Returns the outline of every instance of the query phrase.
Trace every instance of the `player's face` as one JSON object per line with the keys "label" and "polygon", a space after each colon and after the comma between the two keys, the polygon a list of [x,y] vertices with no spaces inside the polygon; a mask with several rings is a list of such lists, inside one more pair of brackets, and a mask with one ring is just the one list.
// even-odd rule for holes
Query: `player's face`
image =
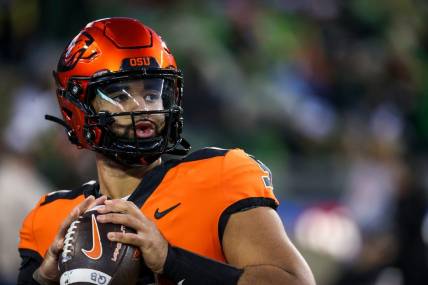
{"label": "player's face", "polygon": [[[95,96],[92,104],[96,112],[102,111],[106,111],[112,114],[127,112],[154,111],[164,110],[164,105],[162,93],[164,93],[166,80],[158,78],[151,78],[147,79],[136,79],[114,82],[110,84],[95,88]],[[132,118],[130,115],[118,116],[114,116],[115,121],[110,128],[116,136],[124,138],[132,138],[136,137],[141,139],[153,137],[159,135],[162,131],[165,125],[165,114],[134,114],[135,132],[132,123]]]}

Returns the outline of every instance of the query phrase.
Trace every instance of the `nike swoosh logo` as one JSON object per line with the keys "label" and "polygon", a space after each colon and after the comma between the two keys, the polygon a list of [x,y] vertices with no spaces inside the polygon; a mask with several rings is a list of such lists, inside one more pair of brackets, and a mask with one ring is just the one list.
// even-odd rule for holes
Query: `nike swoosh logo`
{"label": "nike swoosh logo", "polygon": [[154,216],[156,219],[160,219],[169,213],[180,205],[182,203],[179,203],[175,205],[161,212],[160,213],[159,208],[157,208],[154,214]]}
{"label": "nike swoosh logo", "polygon": [[92,214],[92,248],[89,250],[81,249],[84,255],[85,255],[89,258],[95,260],[99,259],[102,255],[102,246],[99,231],[97,222],[94,214]]}

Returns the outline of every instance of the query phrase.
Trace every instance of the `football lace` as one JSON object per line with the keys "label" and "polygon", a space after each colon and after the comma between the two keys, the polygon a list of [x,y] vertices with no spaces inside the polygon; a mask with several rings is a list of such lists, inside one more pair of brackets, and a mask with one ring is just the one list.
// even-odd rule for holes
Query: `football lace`
{"label": "football lace", "polygon": [[74,221],[73,221],[68,229],[66,234],[65,236],[63,249],[62,256],[62,261],[63,263],[66,262],[71,259],[71,254],[72,254],[74,250],[73,241],[75,233],[75,229],[77,228],[77,224],[80,223],[80,220],[76,220]]}

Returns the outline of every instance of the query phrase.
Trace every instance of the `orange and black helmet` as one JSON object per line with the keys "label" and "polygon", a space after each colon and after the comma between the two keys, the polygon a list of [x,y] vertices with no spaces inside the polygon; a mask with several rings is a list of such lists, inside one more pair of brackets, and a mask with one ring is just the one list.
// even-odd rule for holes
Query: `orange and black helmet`
{"label": "orange and black helmet", "polygon": [[[164,153],[175,154],[186,154],[191,147],[181,136],[183,123],[182,112],[182,73],[178,69],[174,58],[164,42],[158,34],[137,20],[128,18],[108,18],[91,22],[70,42],[61,56],[57,68],[54,74],[57,86],[57,96],[64,121],[47,115],[47,118],[62,124],[66,128],[70,141],[78,146],[99,152],[125,165],[143,165],[155,160]],[[114,83],[126,82],[130,80],[158,80],[162,82],[160,91],[163,101],[163,107],[158,110],[123,110],[116,112],[96,110],[91,103],[99,88]],[[117,118],[129,117],[132,132],[136,135],[136,122],[140,119],[155,114],[161,114],[165,119],[164,128],[154,137],[140,137],[136,136],[120,137],[112,131],[112,126]]]}

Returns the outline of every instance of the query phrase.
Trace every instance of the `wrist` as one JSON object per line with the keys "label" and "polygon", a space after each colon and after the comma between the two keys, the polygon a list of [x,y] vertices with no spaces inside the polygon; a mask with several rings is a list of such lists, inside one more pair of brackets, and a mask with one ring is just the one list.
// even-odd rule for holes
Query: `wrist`
{"label": "wrist", "polygon": [[167,260],[167,258],[169,250],[169,245],[170,244],[166,243],[165,248],[162,252],[165,253],[158,259],[161,260],[160,264],[158,268],[153,268],[152,271],[157,274],[163,274]]}
{"label": "wrist", "polygon": [[36,269],[33,274],[33,279],[36,281],[41,285],[56,285],[60,283],[58,282],[50,279],[41,272],[40,267]]}
{"label": "wrist", "polygon": [[58,254],[54,252],[54,250],[52,246],[51,246],[46,253],[43,261],[39,268],[37,270],[37,274],[42,278],[51,282],[57,282],[57,284],[59,279],[58,258]]}

